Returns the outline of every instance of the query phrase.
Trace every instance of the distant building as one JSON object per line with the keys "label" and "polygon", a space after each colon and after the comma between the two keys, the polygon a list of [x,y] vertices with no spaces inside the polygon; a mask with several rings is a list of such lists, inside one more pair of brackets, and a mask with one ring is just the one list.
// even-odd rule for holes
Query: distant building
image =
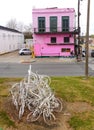
{"label": "distant building", "polygon": [[7,53],[5,52],[10,52],[21,48],[24,42],[24,35],[20,32],[16,30],[1,26],[0,27],[0,54]]}
{"label": "distant building", "polygon": [[[89,37],[89,43],[88,41],[89,51],[94,50],[94,38],[93,37]],[[86,44],[86,37],[84,37],[83,40],[84,41],[81,46],[82,46],[82,50],[85,50]]]}
{"label": "distant building", "polygon": [[29,48],[33,46],[33,39],[25,39],[26,44]]}
{"label": "distant building", "polygon": [[60,56],[69,57],[71,54],[71,52],[75,53],[75,35],[78,34],[78,30],[76,30],[75,12],[74,8],[58,8],[54,7],[56,8],[37,9],[33,9],[32,11],[33,21],[33,36],[34,48],[34,52],[36,57],[51,56]]}

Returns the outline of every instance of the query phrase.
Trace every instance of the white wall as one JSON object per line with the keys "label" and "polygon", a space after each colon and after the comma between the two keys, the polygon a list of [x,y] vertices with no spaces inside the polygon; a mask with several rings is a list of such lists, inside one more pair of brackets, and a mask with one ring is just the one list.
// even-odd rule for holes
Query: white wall
{"label": "white wall", "polygon": [[7,53],[5,52],[10,52],[21,48],[24,43],[24,35],[20,33],[9,31],[0,29],[0,54]]}

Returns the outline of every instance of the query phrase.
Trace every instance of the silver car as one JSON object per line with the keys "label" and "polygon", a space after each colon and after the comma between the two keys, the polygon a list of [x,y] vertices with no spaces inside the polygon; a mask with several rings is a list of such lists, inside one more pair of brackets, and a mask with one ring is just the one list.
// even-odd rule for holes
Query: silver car
{"label": "silver car", "polygon": [[26,48],[21,48],[23,49],[19,50],[19,55],[31,55],[32,54],[31,50]]}

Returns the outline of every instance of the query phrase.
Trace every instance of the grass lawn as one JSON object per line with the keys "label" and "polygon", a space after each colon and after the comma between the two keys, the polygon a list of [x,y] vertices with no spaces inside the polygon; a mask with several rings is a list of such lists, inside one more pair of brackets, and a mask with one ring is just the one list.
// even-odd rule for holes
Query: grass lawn
{"label": "grass lawn", "polygon": [[[51,88],[55,91],[55,94],[60,97],[67,102],[71,103],[71,102],[75,103],[76,102],[86,102],[91,106],[94,108],[94,77],[89,77],[87,80],[83,77],[51,77],[51,85],[50,83]],[[5,127],[3,126],[11,127],[15,128],[16,127],[15,122],[11,119],[10,118],[6,112],[3,108],[3,102],[8,98],[9,94],[9,90],[14,82],[15,83],[22,81],[21,80],[21,78],[0,78],[0,129],[3,128]],[[72,126],[73,130],[94,130],[94,109],[92,109],[92,110],[84,112],[72,113],[72,115],[68,122],[70,126],[71,128]]]}

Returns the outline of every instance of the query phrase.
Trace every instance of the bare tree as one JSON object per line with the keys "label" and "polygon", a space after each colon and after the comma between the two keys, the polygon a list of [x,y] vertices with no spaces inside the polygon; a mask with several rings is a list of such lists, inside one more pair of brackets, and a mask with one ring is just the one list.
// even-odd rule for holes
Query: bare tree
{"label": "bare tree", "polygon": [[20,21],[17,25],[17,30],[21,32],[24,32],[24,24],[21,22]]}
{"label": "bare tree", "polygon": [[32,38],[32,24],[28,24],[30,25],[25,25],[24,28],[24,37],[25,39],[29,39]]}
{"label": "bare tree", "polygon": [[11,19],[7,24],[6,26],[9,28],[13,29],[17,29],[17,23],[16,19]]}
{"label": "bare tree", "polygon": [[32,24],[26,25],[25,25],[21,22],[17,22],[16,19],[13,19],[9,20],[9,21],[6,26],[9,28],[18,30],[18,31],[27,33],[28,34],[32,34]]}
{"label": "bare tree", "polygon": [[32,30],[32,24],[28,24],[30,25],[25,25],[24,28],[25,32],[30,32],[31,34]]}

